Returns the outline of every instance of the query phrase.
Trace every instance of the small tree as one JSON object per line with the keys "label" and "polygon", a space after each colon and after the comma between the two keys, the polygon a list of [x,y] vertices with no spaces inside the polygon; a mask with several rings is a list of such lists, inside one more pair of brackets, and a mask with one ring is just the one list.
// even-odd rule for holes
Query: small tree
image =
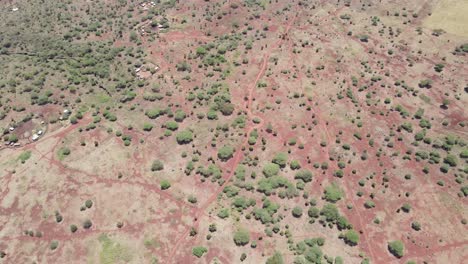
{"label": "small tree", "polygon": [[91,220],[87,219],[88,220],[85,220],[83,224],[83,228],[88,229],[92,227],[92,224]]}
{"label": "small tree", "polygon": [[161,190],[166,190],[170,188],[171,186],[170,182],[166,180],[162,180],[160,183],[160,186]]}
{"label": "small tree", "polygon": [[288,156],[287,154],[283,152],[280,152],[276,154],[272,161],[272,162],[277,164],[282,168],[284,168],[286,165],[287,164]]}
{"label": "small tree", "polygon": [[206,252],[208,252],[207,248],[206,248],[202,246],[196,246],[198,247],[194,247],[192,250],[193,255],[194,255],[199,258],[203,256]]}
{"label": "small tree", "polygon": [[179,144],[186,144],[190,143],[193,139],[193,135],[191,131],[187,130],[185,130],[180,132],[176,135],[176,139],[178,143]]}
{"label": "small tree", "polygon": [[236,231],[234,235],[234,243],[238,246],[243,246],[249,243],[250,239],[250,236],[249,232],[243,229],[240,229]]}
{"label": "small tree", "polygon": [[324,205],[320,213],[324,216],[325,216],[325,220],[328,222],[334,222],[338,219],[339,215],[339,213],[338,209],[334,204],[328,203]]}
{"label": "small tree", "polygon": [[85,201],[85,205],[87,208],[91,208],[93,204],[92,200],[89,200],[89,199]]}
{"label": "small tree", "polygon": [[453,167],[457,166],[458,161],[457,160],[456,156],[450,154],[448,155],[444,158],[444,163],[445,163]]}
{"label": "small tree", "polygon": [[178,123],[174,121],[169,121],[165,123],[165,127],[170,130],[173,131],[177,130],[178,128]]}
{"label": "small tree", "polygon": [[439,63],[435,65],[434,70],[437,72],[442,72],[442,71],[445,66],[444,64]]}
{"label": "small tree", "polygon": [[335,203],[336,202],[342,198],[342,190],[334,183],[325,188],[324,195],[325,200],[326,200],[329,202]]}
{"label": "small tree", "polygon": [[282,255],[280,252],[276,251],[273,256],[269,257],[266,261],[266,264],[283,264],[284,262]]}
{"label": "small tree", "polygon": [[312,180],[313,176],[312,172],[311,171],[306,169],[302,169],[296,173],[294,178],[297,179],[301,179],[305,182],[310,182]]}
{"label": "small tree", "polygon": [[292,170],[296,170],[301,168],[301,166],[299,162],[300,161],[294,160],[290,162],[290,167]]}
{"label": "small tree", "polygon": [[407,203],[405,203],[401,208],[404,212],[409,213],[411,209],[411,205]]}
{"label": "small tree", "polygon": [[221,219],[225,219],[225,218],[229,217],[229,210],[227,208],[223,208],[218,212],[217,216],[221,218]]}
{"label": "small tree", "polygon": [[432,80],[426,79],[425,80],[421,80],[418,85],[421,88],[431,88],[432,86]]}
{"label": "small tree", "polygon": [[268,163],[263,167],[262,172],[266,177],[270,177],[278,175],[280,168],[278,164],[272,163]]}
{"label": "small tree", "polygon": [[153,129],[153,125],[150,123],[144,123],[143,128],[144,131],[151,131]]}
{"label": "small tree", "polygon": [[395,257],[400,258],[404,256],[404,250],[405,250],[403,242],[399,240],[395,240],[388,243],[388,248],[389,252],[395,256]]}
{"label": "small tree", "polygon": [[231,103],[224,103],[219,106],[219,110],[224,116],[228,116],[232,114],[234,110],[234,105]]}
{"label": "small tree", "polygon": [[219,149],[217,156],[218,154],[218,158],[222,160],[222,161],[226,161],[233,157],[234,149],[232,146],[226,145]]}
{"label": "small tree", "polygon": [[50,249],[53,250],[57,249],[57,248],[59,244],[59,242],[55,240],[53,240],[50,245]]}
{"label": "small tree", "polygon": [[175,121],[180,122],[182,122],[186,117],[186,113],[183,111],[179,109],[179,111],[178,109],[175,113],[175,116],[174,117]]}
{"label": "small tree", "polygon": [[160,171],[164,169],[164,165],[160,160],[156,160],[152,163],[151,170],[152,171]]}
{"label": "small tree", "polygon": [[75,225],[74,224],[70,225],[70,231],[73,233],[75,233],[78,229],[79,228]]}
{"label": "small tree", "polygon": [[420,231],[421,229],[421,224],[418,222],[412,222],[411,227],[416,231]]}
{"label": "small tree", "polygon": [[358,244],[359,240],[359,235],[355,230],[351,229],[352,230],[348,230],[344,235],[344,241],[349,245],[354,246]]}
{"label": "small tree", "polygon": [[302,208],[297,206],[295,207],[294,207],[292,211],[292,215],[297,218],[300,218],[302,216],[303,212]]}

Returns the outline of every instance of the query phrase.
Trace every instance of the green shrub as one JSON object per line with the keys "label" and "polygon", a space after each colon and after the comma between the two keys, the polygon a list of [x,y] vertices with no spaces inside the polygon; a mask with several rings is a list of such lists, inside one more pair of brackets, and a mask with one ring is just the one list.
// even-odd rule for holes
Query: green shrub
{"label": "green shrub", "polygon": [[272,163],[268,163],[263,167],[262,172],[266,177],[270,177],[278,175],[280,168],[278,164]]}
{"label": "green shrub", "polygon": [[309,260],[309,263],[322,263],[323,252],[321,250],[317,245],[315,245],[309,249],[305,252],[305,257],[308,262]]}
{"label": "green shrub", "polygon": [[53,250],[57,249],[57,248],[59,244],[59,242],[55,240],[53,240],[50,245],[50,249]]}
{"label": "green shrub", "polygon": [[272,162],[277,164],[282,168],[284,168],[286,165],[287,164],[288,156],[287,154],[283,152],[280,152],[276,154],[272,161]]}
{"label": "green shrub", "polygon": [[220,160],[225,161],[226,161],[233,157],[234,152],[234,148],[232,146],[226,145],[224,146],[218,150],[218,154],[217,155]]}
{"label": "green shrub", "polygon": [[179,144],[186,144],[190,143],[193,139],[193,135],[191,131],[187,130],[185,130],[180,132],[176,135],[176,139],[178,143]]}
{"label": "green shrub", "polygon": [[411,205],[407,203],[405,203],[401,208],[404,212],[409,213],[411,209]]}
{"label": "green shrub", "polygon": [[177,122],[173,121],[169,121],[165,123],[165,127],[169,130],[173,131],[177,130],[179,126]]}
{"label": "green shrub", "polygon": [[175,113],[174,120],[177,122],[182,122],[186,117],[186,113],[183,111],[179,109],[179,111],[178,109]]}
{"label": "green shrub", "polygon": [[66,147],[63,147],[59,149],[58,154],[59,159],[63,159],[64,157],[69,155],[71,154],[71,150],[70,149]]}
{"label": "green shrub", "polygon": [[456,156],[450,154],[448,155],[444,158],[444,163],[445,163],[453,167],[457,166],[458,161],[457,160]]}
{"label": "green shrub", "polygon": [[275,252],[273,256],[271,256],[266,260],[266,264],[283,264],[284,262],[282,255],[280,252]]}
{"label": "green shrub", "polygon": [[162,180],[160,183],[160,186],[161,190],[166,190],[170,188],[171,186],[170,182],[166,180]]}
{"label": "green shrub", "polygon": [[70,225],[70,231],[73,233],[75,233],[78,229],[79,228],[75,225],[74,224]]}
{"label": "green shrub", "polygon": [[325,188],[324,195],[325,200],[326,200],[329,202],[335,203],[341,199],[343,195],[342,190],[336,185],[338,184],[333,183]]}
{"label": "green shrub", "polygon": [[340,217],[338,209],[334,204],[328,203],[324,205],[320,213],[324,216],[326,221],[329,222],[334,222]]}
{"label": "green shrub", "polygon": [[313,176],[312,172],[310,170],[302,169],[296,173],[294,178],[296,179],[300,179],[305,182],[310,182],[312,180]]}
{"label": "green shrub", "polygon": [[83,228],[88,229],[92,227],[92,224],[91,220],[87,219],[89,220],[85,220],[83,223]]}
{"label": "green shrub", "polygon": [[87,208],[91,208],[93,204],[92,200],[87,200],[85,201],[85,205]]}
{"label": "green shrub", "polygon": [[296,170],[301,168],[301,166],[299,162],[300,161],[294,160],[290,162],[290,167],[292,170]]}
{"label": "green shrub", "polygon": [[405,248],[403,242],[398,240],[396,240],[388,243],[388,248],[389,252],[395,256],[395,257],[400,258],[404,256],[404,252]]}
{"label": "green shrub", "polygon": [[229,210],[227,208],[223,208],[218,212],[217,216],[221,218],[221,219],[225,219],[225,218],[229,217]]}
{"label": "green shrub", "polygon": [[153,125],[150,123],[144,123],[143,128],[144,131],[151,131],[153,129]]}
{"label": "green shrub", "polygon": [[297,218],[301,217],[303,213],[303,211],[301,207],[295,206],[297,207],[294,207],[292,211],[292,215]]}
{"label": "green shrub", "polygon": [[411,227],[416,231],[420,231],[421,229],[421,224],[418,222],[412,222]]}
{"label": "green shrub", "polygon": [[250,235],[248,231],[243,229],[238,229],[235,233],[233,238],[234,242],[237,246],[243,246],[249,243],[250,239]]}
{"label": "green shrub", "polygon": [[349,245],[354,246],[358,244],[359,240],[359,235],[355,230],[351,229],[352,230],[348,230],[344,235],[344,241]]}
{"label": "green shrub", "polygon": [[160,109],[152,109],[147,111],[146,110],[145,115],[151,119],[155,119],[160,116],[165,114],[165,111]]}
{"label": "green shrub", "polygon": [[164,169],[164,165],[161,160],[156,160],[152,163],[151,167],[151,171],[160,171]]}
{"label": "green shrub", "polygon": [[19,155],[18,160],[22,161],[21,162],[21,163],[25,163],[31,156],[32,152],[30,151],[26,151],[24,152],[23,152]]}
{"label": "green shrub", "polygon": [[197,246],[192,249],[192,254],[197,257],[199,258],[203,256],[204,254],[208,252],[207,248],[206,248],[202,246]]}
{"label": "green shrub", "polygon": [[309,217],[314,218],[318,218],[320,214],[320,210],[316,207],[312,206],[314,207],[310,207],[308,211],[308,213]]}

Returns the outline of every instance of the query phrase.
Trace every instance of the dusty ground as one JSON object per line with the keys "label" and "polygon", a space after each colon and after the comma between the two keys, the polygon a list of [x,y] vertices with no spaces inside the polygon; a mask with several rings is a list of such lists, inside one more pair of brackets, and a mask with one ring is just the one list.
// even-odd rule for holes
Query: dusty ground
{"label": "dusty ground", "polygon": [[[2,108],[7,115],[0,122],[7,144],[9,135],[18,133],[20,147],[2,145],[0,152],[0,247],[2,263],[239,263],[243,252],[247,257],[243,263],[263,263],[276,252],[280,252],[285,263],[291,263],[301,255],[297,249],[301,240],[320,237],[326,240],[320,251],[330,257],[342,256],[345,263],[359,263],[366,259],[373,263],[405,263],[409,261],[436,263],[462,263],[468,256],[466,191],[467,160],[462,153],[467,150],[468,131],[467,52],[458,50],[466,41],[466,19],[462,14],[468,5],[455,1],[413,1],[409,3],[365,1],[185,1],[163,10],[170,28],[153,28],[145,18],[151,11],[131,1],[117,9],[127,15],[126,24],[132,31],[119,34],[117,26],[98,35],[90,32],[75,42],[114,40],[111,46],[140,49],[147,55],[143,58],[126,57],[111,67],[111,71],[142,82],[119,90],[109,79],[92,88],[76,85],[78,92],[59,88],[48,78],[55,102],[45,105],[29,104],[31,96],[19,86],[12,91],[10,79],[15,75],[5,70],[2,94]],[[318,209],[327,204],[323,189],[333,184],[341,187],[341,199],[334,203],[360,237],[357,245],[349,246],[339,237],[344,231],[320,217],[313,224],[307,213],[314,199]],[[294,195],[285,198],[286,188],[281,187],[266,195],[258,191],[263,169],[279,152],[287,153],[287,165],[278,173],[289,182]],[[265,198],[280,205],[272,223],[263,224],[254,218],[254,208],[261,208]],[[206,117],[224,90],[233,106],[232,114],[224,115],[218,111],[216,120]],[[305,183],[296,179],[292,160],[314,173],[312,181]],[[209,66],[196,49],[212,45],[207,54],[221,55],[226,59]],[[387,242],[399,239],[405,245],[404,256],[397,258],[388,251]],[[232,238],[238,229],[248,230],[250,241],[246,246],[236,246]],[[238,197],[252,198],[256,205],[237,212],[233,204]],[[180,110],[187,114],[172,133],[165,127]],[[189,144],[177,144],[176,137],[179,132],[191,130],[194,136]],[[226,145],[233,147],[233,154],[225,162],[218,157],[219,150]],[[70,109],[72,118],[79,112],[84,116],[73,125],[68,118],[61,119],[64,109]],[[418,109],[424,109],[423,117],[432,127],[423,128],[414,116]],[[154,120],[144,114],[153,109],[170,109]],[[204,246],[208,251],[198,259],[191,251],[196,246]],[[39,141],[31,141],[32,130],[45,130]],[[444,157],[456,156],[456,166],[444,165]],[[162,170],[150,170],[155,159],[165,164]],[[235,172],[241,165],[245,167],[245,179],[239,179]],[[303,209],[302,217],[294,217],[290,211],[297,206]],[[73,6],[84,11],[90,3],[79,1]],[[432,162],[420,152],[439,156],[439,162]],[[130,91],[136,96],[127,102],[120,99]],[[221,218],[217,215],[223,208],[229,210],[229,217]],[[27,73],[30,66],[23,61],[15,61]],[[105,110],[117,115],[113,122],[105,116]],[[431,79],[431,87],[421,88],[419,83]],[[183,62],[190,66],[190,71],[176,69]],[[9,5],[25,8],[26,3],[12,1]],[[28,122],[19,122],[29,112],[34,114]],[[424,140],[415,140],[415,134],[425,131]],[[108,19],[113,22],[112,8],[105,9]],[[440,73],[433,69],[438,63],[445,65]],[[25,111],[10,110],[10,104],[14,107],[25,106]],[[249,138],[255,131],[259,135],[253,144]],[[238,193],[230,198],[227,193],[233,187]],[[132,32],[139,32],[137,42],[131,40]],[[202,172],[211,165],[215,170],[206,175]],[[410,132],[401,127],[406,123],[413,125]],[[408,213],[400,208],[405,204],[412,206]],[[411,227],[414,222],[421,224],[421,231]],[[133,63],[144,69],[137,75]],[[159,67],[153,74],[146,65]],[[82,227],[87,220],[92,222],[91,228]],[[165,181],[170,182],[170,189],[161,187]],[[216,231],[208,231],[211,224],[216,224]],[[71,225],[77,225],[77,232],[71,232]],[[85,204],[86,200],[93,201],[89,209]],[[16,68],[5,62],[5,69]],[[246,124],[237,125],[241,117]],[[150,131],[142,128],[152,124]],[[364,205],[373,202],[371,209]],[[14,124],[15,131],[7,131]]]}

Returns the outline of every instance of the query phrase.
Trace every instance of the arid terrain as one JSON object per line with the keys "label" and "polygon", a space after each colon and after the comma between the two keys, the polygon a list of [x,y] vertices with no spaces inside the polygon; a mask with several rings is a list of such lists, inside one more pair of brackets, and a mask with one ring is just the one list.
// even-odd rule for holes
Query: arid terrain
{"label": "arid terrain", "polygon": [[0,263],[295,263],[465,263],[468,258],[468,4],[465,0],[417,0],[413,1],[337,0],[328,1],[290,0],[165,0],[143,1],[121,0],[29,0],[0,1],[0,128],[3,136],[0,148]]}

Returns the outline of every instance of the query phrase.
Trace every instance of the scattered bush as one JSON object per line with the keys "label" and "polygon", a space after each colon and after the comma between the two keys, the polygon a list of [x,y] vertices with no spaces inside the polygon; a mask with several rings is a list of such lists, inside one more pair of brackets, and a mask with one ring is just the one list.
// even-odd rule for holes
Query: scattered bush
{"label": "scattered bush", "polygon": [[232,146],[226,145],[224,146],[218,150],[218,154],[217,155],[220,160],[225,161],[226,161],[233,157],[234,152],[234,148]]}
{"label": "scattered bush", "polygon": [[300,179],[305,182],[310,182],[312,180],[313,176],[312,172],[310,170],[302,169],[296,173],[294,178],[296,179]]}
{"label": "scattered bush", "polygon": [[344,235],[344,241],[349,245],[354,246],[358,244],[359,240],[359,235],[355,230],[351,229],[352,230],[348,230]]}
{"label": "scattered bush", "polygon": [[395,256],[395,257],[400,258],[404,256],[404,250],[405,250],[403,242],[398,240],[396,240],[388,243],[388,248],[389,252]]}
{"label": "scattered bush", "polygon": [[288,158],[288,155],[286,153],[282,152],[276,154],[272,161],[273,163],[277,164],[282,168],[284,168],[286,166]]}
{"label": "scattered bush", "polygon": [[274,163],[268,163],[263,167],[262,172],[266,177],[270,177],[278,175],[280,169],[279,165],[278,165]]}
{"label": "scattered bush", "polygon": [[170,188],[171,186],[170,182],[166,180],[162,180],[160,183],[160,186],[161,190],[166,190]]}
{"label": "scattered bush", "polygon": [[179,132],[176,136],[176,139],[179,145],[180,144],[186,144],[190,143],[193,139],[193,135],[191,131],[187,130]]}
{"label": "scattered bush", "polygon": [[343,194],[341,189],[336,185],[338,184],[333,183],[325,188],[324,195],[325,200],[326,200],[329,202],[335,203],[341,199]]}
{"label": "scattered bush", "polygon": [[85,205],[87,208],[91,208],[93,204],[92,200],[87,200],[85,201]]}
{"label": "scattered bush", "polygon": [[243,246],[249,243],[250,239],[250,236],[249,232],[243,229],[240,229],[236,231],[234,235],[234,243],[238,246]]}
{"label": "scattered bush", "polygon": [[207,248],[206,248],[202,246],[197,246],[192,249],[192,254],[197,257],[199,258],[203,256],[204,254],[208,252]]}
{"label": "scattered bush", "polygon": [[266,264],[283,264],[284,262],[282,255],[280,252],[275,252],[273,256],[271,256],[266,260]]}
{"label": "scattered bush", "polygon": [[88,229],[92,227],[92,224],[91,220],[87,219],[89,220],[85,220],[83,223],[83,228]]}
{"label": "scattered bush", "polygon": [[295,206],[297,207],[294,207],[292,211],[292,215],[297,218],[301,217],[303,213],[303,211],[301,207]]}
{"label": "scattered bush", "polygon": [[156,160],[152,163],[151,167],[151,171],[160,171],[164,169],[164,165],[161,160]]}

